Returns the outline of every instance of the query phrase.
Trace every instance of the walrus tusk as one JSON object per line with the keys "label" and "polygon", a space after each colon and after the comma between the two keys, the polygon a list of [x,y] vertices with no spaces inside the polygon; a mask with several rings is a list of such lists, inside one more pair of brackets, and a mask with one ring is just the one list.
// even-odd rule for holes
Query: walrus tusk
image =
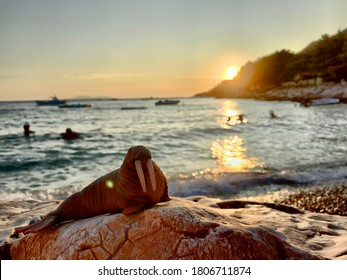
{"label": "walrus tusk", "polygon": [[156,180],[155,173],[152,160],[150,158],[147,162],[147,167],[149,174],[152,187],[152,188],[155,192],[156,188]]}
{"label": "walrus tusk", "polygon": [[140,181],[143,192],[146,192],[146,186],[144,174],[142,167],[141,161],[140,160],[136,160],[135,163],[136,171]]}

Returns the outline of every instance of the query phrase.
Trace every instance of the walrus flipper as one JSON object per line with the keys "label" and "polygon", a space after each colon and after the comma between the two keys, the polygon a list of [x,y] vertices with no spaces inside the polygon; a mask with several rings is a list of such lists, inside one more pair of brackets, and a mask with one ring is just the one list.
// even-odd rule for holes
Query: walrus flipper
{"label": "walrus flipper", "polygon": [[14,235],[18,235],[20,233],[27,234],[33,232],[38,232],[51,226],[57,223],[57,217],[55,216],[49,216],[47,217],[46,217],[42,220],[30,225],[18,228],[15,229]]}
{"label": "walrus flipper", "polygon": [[128,215],[134,213],[143,209],[146,208],[145,205],[146,207],[145,203],[139,203],[141,204],[137,204],[126,207],[128,208],[123,209],[122,213],[125,215]]}

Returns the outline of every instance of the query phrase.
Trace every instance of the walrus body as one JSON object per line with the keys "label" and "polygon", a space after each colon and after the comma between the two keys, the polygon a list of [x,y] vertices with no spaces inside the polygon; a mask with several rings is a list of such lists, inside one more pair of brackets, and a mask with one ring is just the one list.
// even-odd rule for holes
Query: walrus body
{"label": "walrus body", "polygon": [[[72,195],[62,202],[57,209],[49,213],[40,221],[34,224],[16,229],[14,234],[36,232],[65,221],[82,219],[108,213],[117,213],[130,214],[145,208],[149,208],[160,202],[169,201],[167,182],[164,174],[151,158],[150,150],[143,146],[136,146],[129,149],[127,154],[120,168],[105,175],[96,180],[79,192]],[[146,187],[151,185],[151,189]]]}

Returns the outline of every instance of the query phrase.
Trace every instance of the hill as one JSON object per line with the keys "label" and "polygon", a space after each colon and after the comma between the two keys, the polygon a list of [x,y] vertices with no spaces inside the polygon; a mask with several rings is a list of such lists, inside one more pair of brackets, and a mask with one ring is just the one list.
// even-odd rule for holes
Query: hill
{"label": "hill", "polygon": [[278,51],[260,58],[253,62],[249,62],[242,66],[238,75],[232,80],[227,80],[223,81],[217,86],[206,92],[194,95],[200,97],[207,96],[233,98],[262,98],[267,91],[277,89],[284,85],[288,85],[297,86],[310,80],[315,84],[319,81],[333,83],[338,83],[342,80],[347,80],[347,28],[331,36],[327,35],[322,35],[320,39],[311,43],[301,51],[297,53],[287,50]]}

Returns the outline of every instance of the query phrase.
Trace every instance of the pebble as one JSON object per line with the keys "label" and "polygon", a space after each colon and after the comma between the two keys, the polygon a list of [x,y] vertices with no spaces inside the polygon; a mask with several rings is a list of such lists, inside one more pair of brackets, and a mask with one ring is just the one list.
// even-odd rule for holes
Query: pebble
{"label": "pebble", "polygon": [[288,196],[279,203],[291,205],[303,210],[307,210],[312,212],[325,213],[335,215],[347,216],[347,183],[343,183],[337,185],[318,187],[313,188],[315,189],[300,189],[299,191],[288,194]]}

